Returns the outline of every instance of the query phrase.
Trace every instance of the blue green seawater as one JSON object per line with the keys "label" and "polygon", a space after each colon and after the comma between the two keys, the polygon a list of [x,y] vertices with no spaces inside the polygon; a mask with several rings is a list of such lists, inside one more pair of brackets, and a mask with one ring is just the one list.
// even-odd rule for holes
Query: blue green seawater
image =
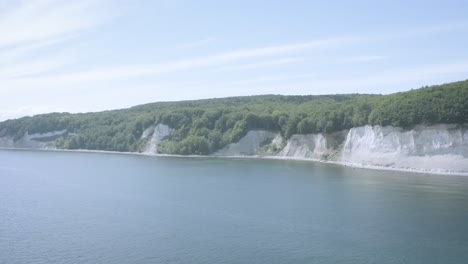
{"label": "blue green seawater", "polygon": [[312,162],[246,159],[154,157],[91,153],[0,150],[0,263],[175,263],[262,263],[266,264],[293,263],[422,263],[468,263],[468,177],[463,177],[356,169]]}

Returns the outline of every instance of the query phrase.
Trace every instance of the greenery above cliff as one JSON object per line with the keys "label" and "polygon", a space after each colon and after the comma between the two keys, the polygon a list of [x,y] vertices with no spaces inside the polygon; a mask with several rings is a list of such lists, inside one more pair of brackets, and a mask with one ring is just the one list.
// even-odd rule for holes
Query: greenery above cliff
{"label": "greenery above cliff", "polygon": [[250,130],[255,129],[278,131],[287,138],[294,134],[305,134],[338,131],[368,124],[385,126],[389,125],[407,128],[420,124],[453,123],[468,123],[468,81],[452,83],[387,95],[363,95],[355,94],[343,95],[297,96],[268,95],[174,102],[164,102],[141,105],[127,109],[81,114],[55,113],[4,121],[0,123],[0,137],[10,137],[18,140],[26,134],[42,133],[67,129],[68,133],[52,140],[58,148],[123,151],[141,151],[147,140],[141,137],[144,130],[154,124],[161,123],[169,125],[174,130],[168,139],[160,143],[158,150],[163,153],[182,154],[209,154],[232,142],[236,142]]}

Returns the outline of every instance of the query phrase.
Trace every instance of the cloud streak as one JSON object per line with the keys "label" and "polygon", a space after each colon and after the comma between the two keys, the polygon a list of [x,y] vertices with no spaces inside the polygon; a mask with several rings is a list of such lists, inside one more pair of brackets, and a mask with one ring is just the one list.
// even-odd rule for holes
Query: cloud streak
{"label": "cloud streak", "polygon": [[69,59],[59,58],[48,58],[46,59],[41,59],[27,62],[23,63],[16,63],[13,65],[0,66],[0,79],[6,79],[4,80],[21,77],[34,74],[43,73],[56,69],[60,68],[69,63]]}
{"label": "cloud streak", "polygon": [[29,43],[37,41],[42,41],[83,30],[94,26],[102,21],[102,11],[98,2],[89,0],[77,1],[30,0],[26,1],[22,1],[17,5],[6,13],[0,14],[0,31],[3,35],[0,39],[0,47],[5,47]]}
{"label": "cloud streak", "polygon": [[[250,62],[239,65],[225,66],[222,65],[248,60],[293,54],[309,50],[317,50],[335,47],[343,47],[354,44],[386,38],[397,37],[409,37],[415,35],[439,33],[443,31],[455,30],[464,27],[464,23],[454,24],[406,31],[399,33],[394,33],[382,34],[374,36],[360,36],[319,39],[313,41],[248,49],[240,49],[204,57],[182,60],[165,62],[153,64],[137,64],[100,67],[91,70],[76,72],[44,77],[17,80],[18,84],[28,85],[34,83],[45,83],[52,82],[58,84],[103,81],[134,78],[145,76],[158,75],[190,70],[214,67],[222,67],[218,70],[244,70],[288,64],[299,62],[305,59],[296,57],[292,58],[275,59],[267,61]],[[339,60],[340,62],[351,63],[376,61],[385,59],[385,56],[377,55],[364,55],[362,56],[346,57]],[[30,50],[46,45],[53,44],[56,40],[50,40],[43,43],[39,42],[31,46],[21,47],[13,53],[23,55]],[[183,44],[183,46],[197,46],[204,45],[212,41],[211,37],[191,43]],[[85,10],[86,4],[68,6],[68,10]],[[0,53],[0,58],[5,54]],[[30,9],[37,10],[37,7]]]}
{"label": "cloud streak", "polygon": [[[138,39],[138,34],[148,34],[138,27],[135,42],[147,40],[148,50],[133,50],[146,45],[133,45],[124,40],[122,46],[102,44],[115,36],[122,37],[125,29],[115,34],[108,32],[101,37],[98,30],[88,39],[83,33],[102,24],[114,16],[112,7],[115,3],[108,0],[25,0],[2,6],[0,1],[0,103],[4,114],[0,118],[12,117],[72,109],[73,105],[82,105],[89,110],[98,110],[151,100],[181,99],[259,93],[287,93],[318,94],[324,91],[343,92],[354,92],[371,87],[393,84],[401,88],[402,83],[417,82],[438,76],[458,76],[468,73],[468,62],[420,65],[398,69],[396,60],[372,64],[387,59],[383,54],[399,54],[385,49],[388,40],[397,41],[408,40],[467,28],[467,23],[463,22],[391,32],[381,32],[370,35],[357,34],[340,37],[276,44],[246,48],[239,47],[223,52],[205,55],[194,52],[188,57],[179,57],[175,60],[166,54],[151,54],[161,52],[151,41],[163,40],[157,34],[174,33],[166,28],[160,32],[154,32],[155,37]],[[172,46],[171,53],[183,50],[186,55],[191,50],[204,49],[214,42],[214,38],[202,38],[211,32],[204,32],[197,41]],[[66,50],[69,40],[83,41],[82,35],[86,44],[91,43],[90,47],[78,44]],[[79,59],[90,54],[100,54],[99,48],[108,48],[100,58]],[[141,63],[136,58],[153,59],[152,63]],[[114,93],[113,100],[108,100],[109,93]],[[310,35],[305,34],[301,38],[308,39]],[[168,59],[155,61],[158,57]],[[12,111],[22,105],[28,106]],[[372,50],[365,50],[373,44]]]}
{"label": "cloud streak", "polygon": [[[140,64],[103,68],[88,71],[76,72],[45,77],[17,79],[17,84],[27,85],[52,83],[62,85],[68,83],[90,82],[134,78],[149,75],[157,75],[210,67],[217,66],[228,63],[274,56],[294,53],[306,50],[315,49],[327,48],[334,45],[338,45],[354,40],[350,39],[325,39],[314,41],[275,46],[271,46],[259,48],[236,50],[205,57],[155,64]],[[295,59],[285,59],[281,61],[269,62],[274,64],[289,63]],[[253,64],[246,67],[253,67]]]}
{"label": "cloud streak", "polygon": [[250,87],[249,90],[261,91],[268,90],[279,90],[288,91],[288,94],[308,94],[353,93],[357,90],[363,93],[375,93],[372,88],[381,87],[388,87],[385,94],[402,91],[406,85],[406,89],[416,88],[415,83],[419,83],[419,85],[430,85],[431,80],[438,79],[445,79],[453,81],[468,77],[468,60],[455,63],[446,63],[427,65],[419,65],[410,67],[391,69],[362,76],[353,78],[323,79],[318,78],[300,82],[294,81],[288,82],[287,86],[279,85]]}
{"label": "cloud streak", "polygon": [[341,59],[342,62],[350,63],[355,62],[367,62],[383,60],[387,58],[386,56],[378,55],[363,55],[359,56],[355,56],[347,57]]}
{"label": "cloud streak", "polygon": [[52,46],[73,38],[72,34],[67,36],[65,36],[54,38],[49,39],[42,41],[38,41],[27,44],[17,46],[13,48],[6,48],[2,50],[0,48],[0,63],[15,63],[15,61],[24,57],[31,53],[33,53],[45,48]]}
{"label": "cloud streak", "polygon": [[[1,80],[20,77],[25,75],[43,73],[59,68],[67,64],[74,56],[70,54],[63,55],[68,59],[57,59],[57,50],[45,52],[48,48],[62,44],[66,41],[77,37],[82,31],[98,25],[113,15],[105,15],[103,8],[106,1],[102,0],[95,1],[87,0],[78,1],[74,0],[67,1],[47,0],[29,0],[16,2],[5,7],[0,13],[0,85],[2,85]],[[53,56],[47,53],[54,53]]]}
{"label": "cloud streak", "polygon": [[271,60],[263,61],[253,63],[239,64],[241,65],[226,66],[215,70],[217,71],[226,71],[249,70],[268,67],[286,65],[304,61],[304,59],[303,58],[293,57],[289,57],[285,58]]}
{"label": "cloud streak", "polygon": [[181,44],[180,47],[185,48],[193,48],[205,46],[214,42],[216,40],[213,38],[205,38],[200,40],[188,43]]}

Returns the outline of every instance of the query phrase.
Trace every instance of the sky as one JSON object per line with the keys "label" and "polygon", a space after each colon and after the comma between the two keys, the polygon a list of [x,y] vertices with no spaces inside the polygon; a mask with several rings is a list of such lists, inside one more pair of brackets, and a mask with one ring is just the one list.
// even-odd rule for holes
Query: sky
{"label": "sky", "polygon": [[123,108],[152,102],[264,94],[302,95],[307,94],[367,93],[386,94],[420,88],[424,86],[468,79],[468,1],[386,1],[238,0],[234,1],[174,0],[61,0],[0,0],[0,120],[50,112],[84,112]]}

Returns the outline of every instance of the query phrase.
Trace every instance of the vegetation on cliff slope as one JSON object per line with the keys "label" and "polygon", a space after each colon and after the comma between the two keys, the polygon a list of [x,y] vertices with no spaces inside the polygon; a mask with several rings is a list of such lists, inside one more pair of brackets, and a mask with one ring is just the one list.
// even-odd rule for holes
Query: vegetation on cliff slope
{"label": "vegetation on cliff slope", "polygon": [[4,121],[0,125],[0,137],[22,138],[25,134],[42,133],[66,129],[69,133],[57,138],[53,142],[58,148],[124,151],[140,151],[148,139],[141,139],[143,131],[152,124],[163,123],[174,129],[168,140],[160,142],[159,152],[177,154],[209,154],[221,148],[227,144],[238,140],[250,130],[255,129],[278,131],[287,138],[294,134],[304,134],[337,131],[367,124],[385,126],[389,125],[409,128],[417,124],[456,123],[468,123],[468,81],[452,83],[387,95],[363,95],[355,94],[343,95],[297,96],[268,95],[174,102],[161,102],[137,106],[127,109],[81,114],[55,113]]}

